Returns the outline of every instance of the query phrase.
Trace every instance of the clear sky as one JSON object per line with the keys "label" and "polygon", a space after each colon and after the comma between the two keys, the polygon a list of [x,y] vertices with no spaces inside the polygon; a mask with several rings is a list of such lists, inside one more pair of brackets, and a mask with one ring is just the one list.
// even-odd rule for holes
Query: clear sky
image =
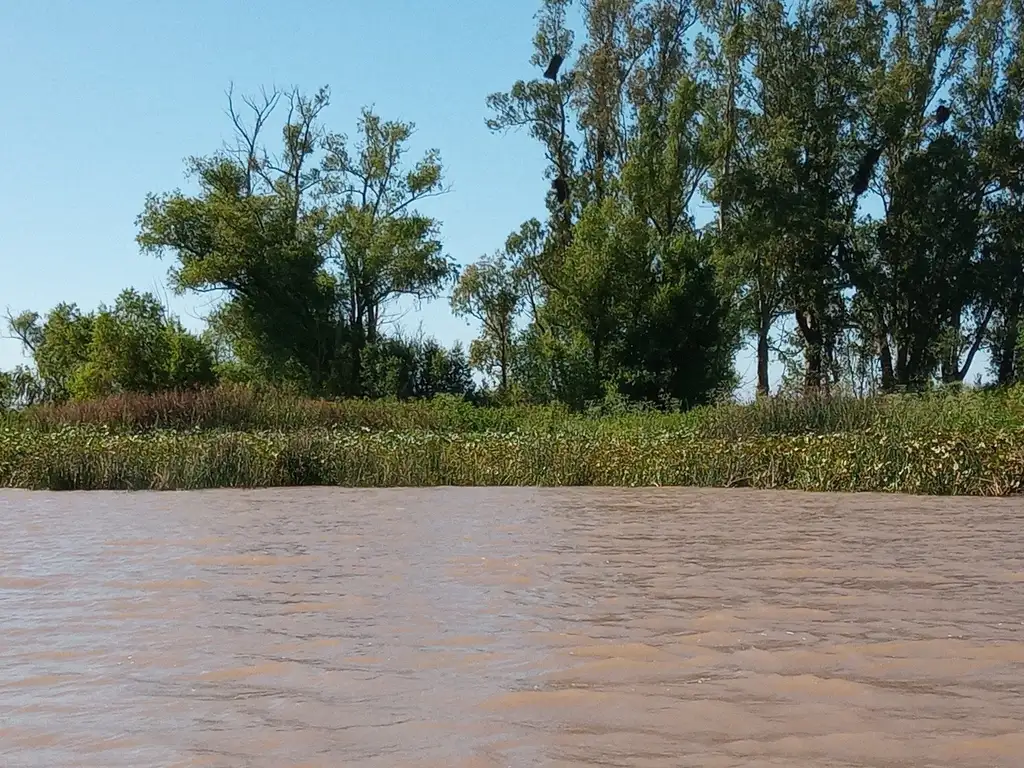
{"label": "clear sky", "polygon": [[[189,327],[200,328],[208,297],[172,297],[164,286],[168,264],[138,253],[135,222],[147,193],[187,188],[183,159],[216,151],[231,135],[224,92],[233,81],[238,92],[254,93],[262,86],[297,87],[307,92],[329,84],[333,101],[324,119],[331,130],[353,134],[360,107],[371,104],[383,118],[413,121],[418,126],[412,149],[440,148],[452,191],[423,209],[442,220],[446,249],[462,265],[500,247],[508,233],[531,216],[543,216],[546,189],[541,148],[525,134],[494,135],[486,127],[486,96],[532,74],[529,62],[537,0],[305,0],[301,3],[273,0],[0,0],[0,50],[5,51],[0,76],[0,239],[0,309],[45,311],[64,300],[91,310],[129,286],[158,293]],[[445,300],[404,315],[401,326],[412,331],[418,324],[445,344],[473,338],[476,329],[451,315]],[[1,339],[0,369],[24,362],[17,342]],[[737,362],[749,392],[756,369],[747,351]]]}

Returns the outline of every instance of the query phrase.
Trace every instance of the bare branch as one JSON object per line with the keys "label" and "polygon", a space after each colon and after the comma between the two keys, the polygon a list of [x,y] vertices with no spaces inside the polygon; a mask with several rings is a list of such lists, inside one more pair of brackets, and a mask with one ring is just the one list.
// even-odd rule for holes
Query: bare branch
{"label": "bare branch", "polygon": [[[253,98],[245,96],[241,98],[242,103],[249,108],[253,115],[251,128],[247,126],[235,105],[234,98],[234,86],[232,82],[227,91],[228,103],[227,113],[235,129],[238,146],[233,152],[246,167],[246,191],[250,196],[253,192],[253,173],[259,174],[268,184],[270,180],[260,172],[261,165],[258,155],[260,136],[262,129],[276,107],[281,95],[276,89],[269,93],[264,89],[262,90],[263,104],[257,103]],[[266,153],[264,149],[263,154],[265,159]]]}

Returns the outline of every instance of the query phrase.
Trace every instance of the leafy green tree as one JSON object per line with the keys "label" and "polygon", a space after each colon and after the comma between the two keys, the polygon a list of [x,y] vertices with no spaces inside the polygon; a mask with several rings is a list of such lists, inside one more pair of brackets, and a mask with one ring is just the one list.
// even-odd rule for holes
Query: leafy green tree
{"label": "leafy green tree", "polygon": [[[191,291],[224,295],[226,304],[211,320],[223,323],[223,332],[240,347],[239,357],[261,369],[269,380],[297,380],[310,391],[329,391],[347,333],[337,311],[337,285],[323,268],[322,249],[328,238],[327,214],[315,198],[325,185],[325,173],[314,156],[325,136],[318,117],[329,101],[326,89],[309,98],[296,93],[265,93],[262,100],[242,99],[253,116],[248,125],[229,95],[229,111],[236,131],[237,147],[206,158],[192,158],[188,168],[200,187],[197,196],[178,191],[148,198],[139,222],[139,242],[145,251],[160,255],[170,253],[177,261],[170,274],[172,287],[179,293]],[[282,149],[273,156],[261,145],[263,130],[281,101],[288,104],[289,117],[282,130]]]}
{"label": "leafy green tree", "polygon": [[[965,38],[963,64],[951,89],[954,108],[950,123],[975,154],[983,197],[980,239],[981,290],[975,314],[990,320],[985,341],[990,351],[997,383],[1004,385],[1018,381],[1021,375],[1022,312],[1024,308],[1024,257],[1019,246],[1024,240],[1024,5],[1014,0],[979,0],[971,5],[970,35]],[[975,322],[976,336],[966,344],[973,350],[986,326]]]}
{"label": "leafy green tree", "polygon": [[751,4],[743,0],[709,0],[696,4],[702,27],[696,38],[697,74],[706,89],[704,110],[713,161],[704,193],[718,208],[718,232],[714,259],[721,281],[734,303],[735,317],[744,333],[754,334],[757,378],[756,391],[760,397],[770,394],[769,368],[773,329],[780,318],[790,310],[784,281],[786,248],[781,234],[767,218],[737,196],[737,183],[750,182],[749,176],[735,177],[737,166],[747,172],[769,156],[771,133],[764,130],[764,115],[759,111],[764,92],[752,76],[754,19]]}
{"label": "leafy green tree", "polygon": [[[176,319],[168,316],[154,295],[127,289],[120,294],[111,308],[101,306],[95,313],[82,314],[71,305],[59,305],[42,320],[36,313],[26,312],[10,320],[11,327],[33,358],[46,399],[59,401],[69,399],[83,400],[124,392],[154,393],[159,391],[212,385],[216,381],[211,350],[202,340],[186,331]],[[28,399],[29,384],[23,378],[20,382],[21,398]]]}
{"label": "leafy green tree", "polygon": [[381,337],[374,344],[366,346],[363,370],[363,391],[370,397],[399,399],[430,398],[441,394],[464,398],[473,397],[475,388],[466,355],[460,345],[445,349],[433,339],[420,335],[407,340],[401,337]]}
{"label": "leafy green tree", "polygon": [[329,238],[326,245],[329,262],[336,266],[341,301],[354,339],[352,372],[358,379],[363,345],[378,342],[383,311],[389,302],[403,295],[418,300],[434,298],[456,277],[456,266],[444,253],[439,237],[439,222],[415,209],[418,203],[446,192],[439,152],[431,149],[408,168],[403,164],[415,125],[397,121],[383,121],[370,110],[363,110],[359,124],[360,140],[351,156],[344,137],[329,134],[325,141],[324,175],[328,179],[324,198],[329,216]]}
{"label": "leafy green tree", "polygon": [[[950,331],[959,332],[964,310],[975,301],[978,286],[974,260],[979,232],[981,195],[975,181],[976,171],[970,153],[951,136],[938,137],[920,154],[905,159],[892,180],[893,193],[886,220],[878,235],[879,265],[876,281],[890,311],[889,334],[895,347],[894,373],[896,386],[922,388],[943,359],[941,344]],[[947,375],[948,380],[962,381],[967,369],[960,371],[957,362],[951,363],[958,371]],[[980,345],[983,329],[978,335]]]}
{"label": "leafy green tree", "polygon": [[43,401],[44,394],[40,380],[32,369],[22,364],[9,371],[0,371],[0,412],[33,405]]}
{"label": "leafy green tree", "polygon": [[71,397],[71,386],[78,369],[88,361],[88,347],[92,337],[93,316],[81,312],[75,304],[60,303],[43,318],[36,312],[26,311],[8,319],[9,330],[22,344],[23,348],[32,358],[42,387],[43,399],[49,401],[63,401]]}
{"label": "leafy green tree", "polygon": [[[229,112],[236,132],[237,146],[213,156],[191,160],[190,167],[201,188],[197,196],[178,192],[149,198],[140,220],[139,241],[148,252],[172,254],[178,263],[170,275],[177,291],[219,292],[227,300],[211,319],[243,365],[269,381],[292,382],[311,392],[343,394],[359,392],[362,348],[378,338],[382,307],[400,294],[423,298],[435,295],[455,271],[437,239],[438,222],[414,210],[417,202],[443,192],[440,161],[432,149],[408,169],[403,165],[412,124],[383,121],[365,109],[359,124],[361,140],[351,156],[344,136],[325,130],[320,115],[330,102],[327,88],[313,95],[273,92],[241,100],[249,113],[248,121],[229,96]],[[281,103],[288,105],[279,151],[272,155],[263,144],[264,131]]]}
{"label": "leafy green tree", "polygon": [[[539,290],[531,291],[531,324],[524,335],[522,370],[534,392],[543,381],[558,398],[577,407],[611,390],[639,399],[700,403],[730,378],[734,330],[728,327],[729,304],[707,248],[693,226],[689,208],[716,152],[701,111],[708,97],[689,72],[685,38],[696,17],[676,3],[590,1],[582,4],[585,35],[575,64],[564,63],[556,77],[516,83],[509,92],[490,96],[491,129],[525,128],[541,142],[549,162],[548,173],[557,183],[548,199],[550,217],[542,244],[525,263]],[[566,27],[566,2],[545,2],[539,20],[532,63],[542,68],[556,55],[567,61],[575,35]]]}
{"label": "leafy green tree", "polygon": [[[854,194],[847,183],[855,164],[852,131],[856,119],[861,71],[859,47],[863,21],[838,3],[800,3],[790,10],[778,2],[755,6],[748,18],[754,92],[742,123],[751,141],[749,151],[741,151],[729,181],[729,195],[741,205],[746,215],[761,218],[759,251],[764,250],[778,270],[786,302],[795,321],[804,358],[804,388],[811,392],[830,385],[829,370],[836,340],[845,320],[843,275],[836,261],[836,249],[848,238]],[[771,289],[771,270],[765,282],[768,296]],[[769,315],[771,301],[761,308]]]}
{"label": "leafy green tree", "polygon": [[496,375],[500,393],[508,390],[515,340],[515,320],[523,301],[523,294],[515,271],[506,254],[500,253],[488,259],[483,259],[464,268],[450,300],[455,315],[472,317],[481,323],[481,335],[470,344],[470,364],[489,375]]}

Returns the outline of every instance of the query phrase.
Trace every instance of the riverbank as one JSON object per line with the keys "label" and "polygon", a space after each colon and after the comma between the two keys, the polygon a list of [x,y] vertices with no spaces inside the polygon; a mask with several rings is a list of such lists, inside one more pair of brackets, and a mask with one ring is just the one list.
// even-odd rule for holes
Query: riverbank
{"label": "riverbank", "polygon": [[633,411],[574,413],[555,407],[480,408],[453,399],[413,402],[311,400],[236,388],[202,392],[110,398],[100,401],[34,408],[4,416],[0,426],[0,486],[39,489],[178,489],[328,485],[361,487],[469,485],[744,487],[820,491],[873,491],[921,494],[998,496],[1019,494],[1024,480],[1024,390],[851,400],[773,400],[746,406],[726,405],[672,414]]}
{"label": "riverbank", "polygon": [[893,433],[874,429],[856,433],[785,435],[733,439],[705,438],[678,431],[611,429],[599,426],[548,431],[460,433],[331,430],[271,431],[153,431],[141,434],[120,434],[101,427],[71,427],[47,432],[5,429],[0,438],[0,486],[39,489],[180,489],[322,485],[362,487],[460,485],[621,486],[682,486],[770,488],[823,491],[878,491],[903,493],[994,496],[1020,493],[1024,471],[1024,430],[1004,431]]}

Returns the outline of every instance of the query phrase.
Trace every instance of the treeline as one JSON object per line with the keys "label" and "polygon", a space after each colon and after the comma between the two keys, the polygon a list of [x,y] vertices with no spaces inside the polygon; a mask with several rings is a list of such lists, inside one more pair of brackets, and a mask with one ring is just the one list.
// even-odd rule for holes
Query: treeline
{"label": "treeline", "polygon": [[[141,248],[172,259],[171,285],[178,292],[211,292],[223,297],[201,338],[188,334],[149,297],[126,292],[114,307],[87,314],[63,305],[43,318],[27,312],[10,325],[34,357],[35,367],[7,375],[8,401],[82,399],[110,393],[202,386],[215,380],[265,382],[313,396],[428,396],[441,392],[492,402],[562,403],[573,409],[606,398],[684,408],[705,404],[736,387],[734,355],[746,339],[757,348],[758,392],[768,393],[768,362],[773,353],[788,363],[783,387],[805,392],[870,393],[920,390],[963,381],[980,350],[987,349],[999,385],[1020,380],[1024,291],[1024,4],[1019,0],[949,0],[774,2],[763,0],[545,0],[537,18],[532,77],[487,98],[491,130],[528,130],[547,160],[547,215],[524,222],[496,253],[460,270],[440,244],[440,222],[422,212],[424,201],[447,191],[439,152],[407,156],[413,126],[363,111],[354,143],[321,122],[329,93],[269,92],[228,102],[236,143],[228,150],[189,161],[199,192],[152,195],[138,220]],[[466,354],[428,341],[403,341],[384,334],[386,310],[399,297],[427,299],[448,295],[455,313],[478,319],[482,328]],[[713,221],[700,227],[693,215],[699,201],[714,208]],[[281,112],[287,117],[273,149],[264,140]],[[487,375],[484,391],[475,391],[471,368]],[[572,31],[567,20],[578,9],[583,27]]]}
{"label": "treeline", "polygon": [[[304,378],[271,375],[238,357],[213,325],[198,336],[187,331],[175,317],[170,317],[154,295],[125,289],[112,306],[85,313],[73,305],[61,304],[43,317],[28,311],[8,320],[10,329],[31,356],[34,365],[0,373],[0,410],[27,405],[78,403],[128,394],[145,395],[212,388],[217,385],[245,384],[260,387],[268,384],[288,394],[313,394]],[[429,398],[443,393],[476,400],[480,397],[466,356],[459,345],[447,350],[430,338],[415,336],[382,338],[366,351],[357,392],[369,397]]]}

